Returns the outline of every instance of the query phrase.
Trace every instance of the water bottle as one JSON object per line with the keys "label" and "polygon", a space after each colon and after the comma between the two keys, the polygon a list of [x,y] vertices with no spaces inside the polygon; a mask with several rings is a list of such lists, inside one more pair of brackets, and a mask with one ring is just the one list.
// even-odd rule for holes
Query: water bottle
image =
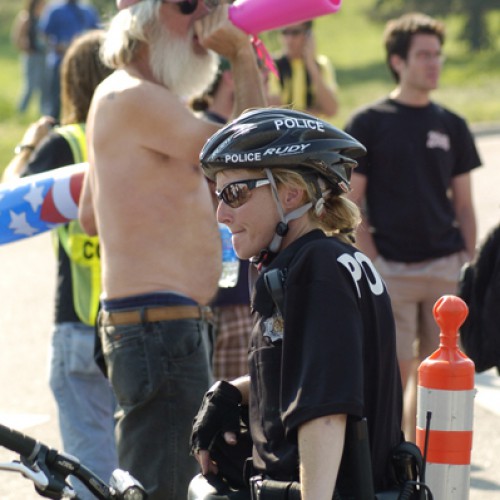
{"label": "water bottle", "polygon": [[225,224],[219,223],[219,227],[222,243],[222,273],[219,282],[219,287],[225,288],[234,287],[237,283],[240,263],[232,245],[231,234],[230,230]]}

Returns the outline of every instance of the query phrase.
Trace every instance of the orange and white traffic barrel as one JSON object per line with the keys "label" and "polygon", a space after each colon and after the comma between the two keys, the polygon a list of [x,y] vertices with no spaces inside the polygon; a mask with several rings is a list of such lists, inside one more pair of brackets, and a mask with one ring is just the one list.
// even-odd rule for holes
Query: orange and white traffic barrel
{"label": "orange and white traffic barrel", "polygon": [[[418,390],[416,442],[427,460],[425,472],[425,481],[431,490],[436,500],[464,500],[469,498],[470,482],[470,464],[473,434],[474,378],[474,363],[458,348],[458,331],[468,314],[468,307],[461,298],[451,295],[445,295],[436,302],[433,309],[435,319],[440,328],[440,347],[422,362],[418,370]],[[425,430],[429,421],[429,431]]]}

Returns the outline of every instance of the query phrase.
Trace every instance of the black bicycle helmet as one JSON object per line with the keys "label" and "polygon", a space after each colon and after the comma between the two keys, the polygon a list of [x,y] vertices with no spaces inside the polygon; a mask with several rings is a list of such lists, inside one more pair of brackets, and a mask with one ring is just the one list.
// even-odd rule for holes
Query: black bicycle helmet
{"label": "black bicycle helmet", "polygon": [[264,108],[243,113],[240,117],[224,127],[211,137],[202,149],[200,156],[201,165],[207,177],[213,180],[217,172],[227,169],[242,169],[285,168],[298,170],[309,174],[313,171],[322,176],[333,189],[335,195],[349,190],[352,169],[358,165],[356,159],[366,153],[364,146],[348,134],[328,123],[306,113],[284,108]]}

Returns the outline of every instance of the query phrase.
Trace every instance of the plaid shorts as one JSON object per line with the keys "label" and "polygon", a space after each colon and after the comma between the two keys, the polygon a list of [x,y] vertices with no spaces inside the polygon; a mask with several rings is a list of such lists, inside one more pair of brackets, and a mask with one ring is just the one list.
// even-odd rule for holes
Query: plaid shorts
{"label": "plaid shorts", "polygon": [[230,306],[213,307],[214,318],[213,319],[216,337],[213,359],[213,373],[216,380],[231,380],[248,373],[248,354],[250,337],[253,325],[250,309],[249,305],[230,305]]}

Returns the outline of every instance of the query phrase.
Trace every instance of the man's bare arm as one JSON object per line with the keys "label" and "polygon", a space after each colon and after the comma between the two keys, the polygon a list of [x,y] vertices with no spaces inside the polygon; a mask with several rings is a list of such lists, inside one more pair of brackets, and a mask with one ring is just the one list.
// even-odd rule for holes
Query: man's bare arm
{"label": "man's bare arm", "polygon": [[256,57],[252,47],[249,45],[242,48],[238,56],[231,64],[235,86],[235,94],[232,118],[235,118],[247,109],[254,108],[265,107],[267,104],[262,75],[257,65]]}
{"label": "man's bare arm", "polygon": [[475,254],[477,233],[476,218],[473,202],[471,180],[471,173],[466,173],[453,178],[452,183],[452,197],[457,221],[463,238],[465,243],[466,249],[469,259],[473,258]]}
{"label": "man's bare arm", "polygon": [[373,260],[378,256],[378,251],[375,245],[370,229],[370,224],[365,211],[365,198],[367,182],[366,176],[354,173],[353,172],[351,179],[351,191],[348,195],[349,199],[359,206],[362,216],[362,221],[356,234],[356,246],[371,259]]}
{"label": "man's bare arm", "polygon": [[311,78],[311,82],[315,92],[315,105],[310,111],[316,114],[324,115],[328,117],[332,117],[338,112],[338,101],[336,89],[329,85],[323,76],[319,66],[316,62],[316,47],[314,35],[311,31],[304,50],[304,63]]}
{"label": "man's bare arm", "polygon": [[93,204],[91,172],[89,168],[85,174],[79,204],[79,220],[80,224],[87,234],[94,236],[97,235],[97,227],[95,219]]}
{"label": "man's bare arm", "polygon": [[30,157],[33,151],[31,148],[25,148],[15,155],[9,163],[5,169],[2,176],[2,182],[7,182],[15,180],[20,178],[26,167],[29,162]]}
{"label": "man's bare arm", "polygon": [[332,87],[328,86],[324,80],[320,70],[318,66],[315,64],[308,67],[308,71],[311,77],[311,81],[315,91],[315,97],[316,101],[315,106],[310,110],[316,114],[323,115],[330,118],[336,114],[338,110],[338,100],[336,92]]}
{"label": "man's bare arm", "polygon": [[30,125],[26,131],[22,139],[20,144],[24,146],[12,159],[5,169],[2,178],[2,182],[6,182],[17,179],[23,174],[29,162],[30,157],[34,150],[46,136],[47,136],[54,125],[54,119],[48,116],[44,116]]}
{"label": "man's bare arm", "polygon": [[[256,56],[248,35],[234,26],[228,19],[228,4],[218,8],[216,12],[200,20],[196,25],[197,33],[202,41],[203,45],[215,51],[230,61],[235,85],[235,98],[232,118],[236,117],[248,108],[254,108],[263,107],[267,105],[262,75],[258,67]],[[232,44],[227,44],[227,33],[231,34]]]}

